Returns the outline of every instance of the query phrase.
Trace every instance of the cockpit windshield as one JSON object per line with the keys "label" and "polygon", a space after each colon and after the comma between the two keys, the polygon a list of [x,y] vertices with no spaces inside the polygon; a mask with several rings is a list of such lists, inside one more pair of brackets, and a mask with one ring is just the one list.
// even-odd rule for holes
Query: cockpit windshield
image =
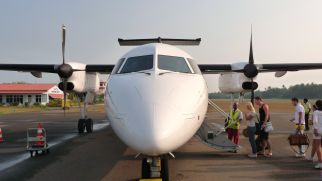
{"label": "cockpit windshield", "polygon": [[188,65],[186,61],[183,57],[170,56],[162,55],[158,55],[158,68],[163,70],[167,70],[175,72],[188,73],[192,73],[191,70]]}
{"label": "cockpit windshield", "polygon": [[129,57],[125,62],[119,73],[121,74],[126,73],[137,72],[145,70],[148,70],[153,68],[153,55],[144,55],[146,56]]}

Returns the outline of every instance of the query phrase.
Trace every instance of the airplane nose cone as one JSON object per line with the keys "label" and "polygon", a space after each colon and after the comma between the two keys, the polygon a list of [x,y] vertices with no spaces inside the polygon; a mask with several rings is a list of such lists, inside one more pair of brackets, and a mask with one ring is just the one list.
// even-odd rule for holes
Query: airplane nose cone
{"label": "airplane nose cone", "polygon": [[171,151],[177,147],[177,144],[175,140],[179,139],[180,135],[179,131],[185,127],[185,122],[184,117],[181,113],[176,111],[172,106],[165,104],[154,104],[153,117],[146,120],[147,122],[152,123],[147,127],[146,127],[145,131],[140,132],[140,137],[143,137],[145,141],[142,145],[137,148],[143,150],[150,154],[166,153]]}
{"label": "airplane nose cone", "polygon": [[[194,114],[190,114],[184,115],[177,111],[173,107],[166,104],[153,104],[151,109],[143,109],[140,115],[136,116],[127,117],[125,121],[128,129],[126,130],[131,130],[131,135],[127,135],[126,142],[129,146],[141,153],[151,155],[158,155],[167,153],[172,151],[176,149],[188,140],[193,134],[197,130],[193,129],[192,134],[190,127],[195,126],[198,128],[198,123],[192,123],[198,119]],[[132,111],[131,115],[135,114]]]}
{"label": "airplane nose cone", "polygon": [[[172,82],[176,77],[165,76],[160,78],[153,76],[142,75],[142,77],[122,84],[120,80],[114,82],[118,84],[117,90],[127,90],[126,95],[125,92],[120,93],[115,90],[111,89],[110,95],[110,99],[107,104],[113,104],[114,109],[118,114],[114,116],[119,118],[111,122],[114,130],[119,137],[128,145],[137,151],[144,154],[151,155],[158,155],[167,153],[176,149],[190,139],[199,127],[203,119],[203,112],[205,112],[207,105],[207,94],[201,94],[201,90],[206,87],[203,84],[199,85],[197,81],[190,83],[193,78],[189,79],[185,77],[179,77],[181,84],[177,85]],[[107,110],[109,117],[113,120],[112,111]],[[196,89],[191,88],[191,84],[198,87]],[[110,83],[110,87],[115,87],[117,86]],[[199,116],[196,112],[202,113]]]}

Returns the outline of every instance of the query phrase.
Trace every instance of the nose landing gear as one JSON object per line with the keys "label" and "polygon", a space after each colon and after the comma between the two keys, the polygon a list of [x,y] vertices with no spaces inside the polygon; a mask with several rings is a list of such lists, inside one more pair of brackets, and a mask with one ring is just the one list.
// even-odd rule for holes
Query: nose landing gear
{"label": "nose landing gear", "polygon": [[168,159],[166,158],[155,157],[151,157],[149,158],[145,158],[142,160],[141,175],[142,179],[146,179],[161,178],[162,180],[163,181],[169,181],[169,174],[168,163]]}

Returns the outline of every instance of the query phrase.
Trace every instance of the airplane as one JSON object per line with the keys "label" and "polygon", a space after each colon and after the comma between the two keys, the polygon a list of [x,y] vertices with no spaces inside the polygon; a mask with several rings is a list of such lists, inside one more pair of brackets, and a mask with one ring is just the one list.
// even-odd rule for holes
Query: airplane
{"label": "airplane", "polygon": [[105,104],[106,114],[116,135],[128,146],[138,152],[142,158],[141,178],[161,178],[165,181],[169,180],[168,160],[167,155],[175,156],[171,153],[182,146],[195,135],[204,122],[208,106],[208,97],[207,84],[202,74],[220,74],[219,81],[219,88],[224,92],[233,93],[249,91],[253,92],[257,87],[257,83],[253,81],[260,72],[277,72],[277,76],[282,76],[288,71],[293,71],[317,69],[322,69],[322,63],[254,64],[252,41],[251,37],[249,61],[232,64],[197,64],[193,57],[176,46],[198,46],[202,39],[175,39],[165,38],[141,39],[118,39],[120,46],[136,46],[131,50],[124,54],[115,65],[109,64],[87,64],[65,61],[65,49],[66,27],[62,26],[62,64],[0,64],[0,70],[30,72],[39,79],[43,73],[57,73],[61,80],[58,87],[63,90],[65,103],[67,92],[74,92],[82,96],[86,94],[81,116],[78,122],[78,133],[92,132],[93,120],[87,117],[86,106],[93,98],[99,87],[99,73],[109,74],[105,95]]}

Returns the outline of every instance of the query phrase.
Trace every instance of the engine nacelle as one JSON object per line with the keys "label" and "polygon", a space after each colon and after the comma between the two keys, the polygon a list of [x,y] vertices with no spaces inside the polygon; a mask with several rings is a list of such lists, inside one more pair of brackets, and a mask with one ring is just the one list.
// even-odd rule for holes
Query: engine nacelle
{"label": "engine nacelle", "polygon": [[[99,91],[99,86],[100,82],[99,77],[99,73],[87,73],[84,71],[74,71],[72,75],[72,76],[67,79],[67,91],[72,91],[78,93],[87,93],[85,92],[94,93],[98,93]],[[73,69],[80,70],[85,70],[86,66],[86,64],[85,64],[73,62],[71,63],[67,63],[72,66]],[[63,89],[63,84],[61,81],[58,86],[62,91]]]}
{"label": "engine nacelle", "polygon": [[253,89],[257,89],[258,85],[256,82],[251,83],[251,79],[247,78],[243,73],[224,73],[219,76],[219,90],[223,93],[230,93],[228,94],[235,93],[240,93],[252,90]]}

